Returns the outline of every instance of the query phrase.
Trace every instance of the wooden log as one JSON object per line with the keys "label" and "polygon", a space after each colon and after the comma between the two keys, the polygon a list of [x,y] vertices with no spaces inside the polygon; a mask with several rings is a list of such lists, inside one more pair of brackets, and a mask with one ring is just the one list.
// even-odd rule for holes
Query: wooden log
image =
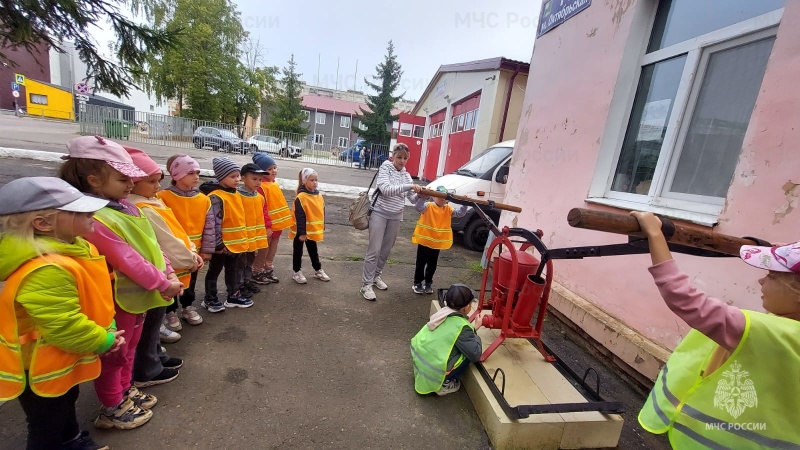
{"label": "wooden log", "polygon": [[[760,245],[759,243],[749,239],[736,237],[704,230],[696,229],[674,224],[669,219],[658,216],[664,224],[663,230],[667,231],[674,226],[674,233],[668,240],[668,242],[700,249],[709,250],[729,255],[738,256],[740,247],[744,245]],[[568,222],[572,227],[639,237],[646,237],[640,229],[638,221],[634,216],[579,208],[573,208],[568,215]]]}
{"label": "wooden log", "polygon": [[[489,206],[490,204],[488,201],[476,199],[470,197],[451,194],[452,198],[462,201],[471,202],[481,205]],[[519,207],[495,202],[492,206],[497,209],[520,213],[523,210]],[[426,196],[444,198],[448,197],[447,193],[426,189],[422,189],[419,195]]]}

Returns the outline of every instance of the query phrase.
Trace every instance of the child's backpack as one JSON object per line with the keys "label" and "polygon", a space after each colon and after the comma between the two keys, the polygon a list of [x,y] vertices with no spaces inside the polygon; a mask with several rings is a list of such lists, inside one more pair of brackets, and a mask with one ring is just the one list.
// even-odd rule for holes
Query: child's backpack
{"label": "child's backpack", "polygon": [[356,230],[364,230],[369,228],[369,220],[372,209],[380,194],[380,190],[376,190],[371,204],[369,198],[369,192],[377,176],[377,171],[367,190],[359,193],[358,197],[350,206],[349,220]]}

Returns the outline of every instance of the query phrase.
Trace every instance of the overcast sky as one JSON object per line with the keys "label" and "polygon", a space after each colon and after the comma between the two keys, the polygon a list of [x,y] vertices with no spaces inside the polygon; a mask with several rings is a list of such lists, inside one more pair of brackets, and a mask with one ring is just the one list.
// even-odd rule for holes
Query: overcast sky
{"label": "overcast sky", "polygon": [[[373,94],[364,84],[364,77],[373,75],[377,64],[383,60],[389,40],[393,40],[398,60],[404,72],[399,93],[405,92],[407,100],[418,100],[420,96],[440,65],[464,62],[501,56],[527,62],[531,57],[542,0],[421,0],[382,2],[362,0],[296,0],[292,1],[234,0],[240,12],[243,25],[253,38],[259,39],[265,51],[263,64],[283,67],[293,53],[303,80],[308,84],[337,88],[337,59],[339,64],[338,89],[358,89]],[[92,34],[103,49],[113,35],[107,27]],[[150,103],[144,94],[135,94],[127,102],[145,111]]]}

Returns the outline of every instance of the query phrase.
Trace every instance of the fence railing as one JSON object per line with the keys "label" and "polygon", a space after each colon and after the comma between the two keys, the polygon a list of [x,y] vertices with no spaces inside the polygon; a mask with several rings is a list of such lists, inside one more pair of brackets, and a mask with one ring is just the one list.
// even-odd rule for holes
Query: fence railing
{"label": "fence railing", "polygon": [[331,137],[318,134],[295,134],[261,128],[220,123],[95,105],[86,105],[86,110],[80,112],[78,118],[81,134],[101,135],[109,138],[179,148],[241,153],[265,152],[276,158],[293,159],[309,163],[364,168],[376,168],[389,157],[389,149],[387,145],[370,144],[358,147],[359,138],[352,132],[350,137]]}

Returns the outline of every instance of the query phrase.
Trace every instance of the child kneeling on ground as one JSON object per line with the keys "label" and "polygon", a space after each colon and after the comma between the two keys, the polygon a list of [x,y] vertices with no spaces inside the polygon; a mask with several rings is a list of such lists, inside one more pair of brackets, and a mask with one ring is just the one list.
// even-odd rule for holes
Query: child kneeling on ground
{"label": "child kneeling on ground", "polygon": [[471,289],[461,284],[453,284],[447,291],[445,298],[445,307],[433,315],[430,320],[415,336],[411,341],[411,349],[415,381],[415,391],[420,394],[428,394],[434,392],[441,396],[458,391],[461,385],[460,378],[466,371],[470,362],[477,363],[482,355],[482,343],[476,332],[481,326],[478,320],[473,328],[467,317],[475,296]]}

